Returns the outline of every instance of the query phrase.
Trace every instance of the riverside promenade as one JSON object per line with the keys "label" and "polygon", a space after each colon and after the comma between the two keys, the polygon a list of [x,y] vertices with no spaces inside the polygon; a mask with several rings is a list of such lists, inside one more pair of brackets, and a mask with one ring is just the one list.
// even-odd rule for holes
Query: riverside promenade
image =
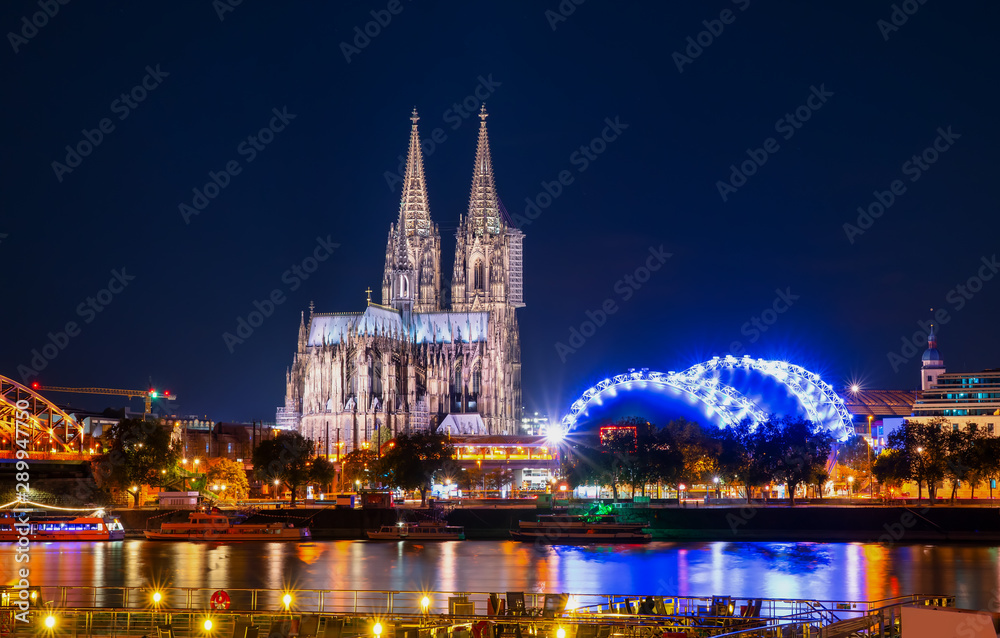
{"label": "riverside promenade", "polygon": [[845,601],[746,599],[721,596],[698,598],[675,596],[509,592],[426,592],[408,591],[212,589],[67,587],[39,587],[26,622],[15,622],[5,607],[2,635],[92,638],[436,638],[606,638],[818,636],[860,635],[890,637],[901,636],[903,606],[954,607],[954,597],[912,595],[877,601]]}

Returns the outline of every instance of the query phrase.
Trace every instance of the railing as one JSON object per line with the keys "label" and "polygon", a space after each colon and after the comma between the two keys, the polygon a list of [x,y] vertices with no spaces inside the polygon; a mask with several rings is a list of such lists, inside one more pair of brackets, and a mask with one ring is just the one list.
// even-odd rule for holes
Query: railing
{"label": "railing", "polygon": [[[175,636],[225,636],[239,615],[248,617],[250,622],[265,625],[284,619],[318,616],[324,624],[332,617],[348,617],[342,638],[371,633],[376,618],[387,624],[415,624],[426,628],[468,626],[486,621],[507,625],[524,625],[531,636],[554,634],[557,627],[611,629],[607,637],[643,638],[659,631],[693,632],[705,636],[758,637],[794,629],[797,636],[820,636],[820,629],[839,623],[853,623],[877,630],[871,635],[898,636],[900,607],[914,604],[954,606],[954,597],[913,595],[874,601],[833,601],[714,597],[656,597],[663,606],[653,615],[636,615],[641,595],[573,594],[567,599],[565,610],[544,612],[546,593],[524,592],[525,613],[520,615],[488,616],[490,592],[416,592],[410,591],[226,589],[227,603],[225,611],[210,602],[216,589],[201,588],[40,587],[40,599],[32,607],[33,624],[14,623],[13,629],[37,631],[50,614],[59,626],[73,628],[66,636],[155,636],[157,626],[173,626]],[[206,633],[203,624],[209,618],[217,628]],[[572,632],[558,638],[573,638]],[[747,616],[746,609],[758,612]]]}

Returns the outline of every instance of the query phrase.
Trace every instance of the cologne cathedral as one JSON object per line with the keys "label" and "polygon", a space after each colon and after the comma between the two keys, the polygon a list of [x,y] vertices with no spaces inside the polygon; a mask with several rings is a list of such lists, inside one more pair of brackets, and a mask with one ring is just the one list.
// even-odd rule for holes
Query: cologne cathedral
{"label": "cologne cathedral", "polygon": [[521,415],[521,357],[516,309],[523,306],[522,275],[522,232],[512,226],[496,192],[484,107],[479,116],[481,120],[467,214],[459,219],[454,263],[450,285],[441,268],[441,235],[431,216],[416,116],[414,109],[398,219],[389,229],[380,304],[370,300],[362,312],[319,313],[312,310],[301,320],[296,354],[286,376],[286,400],[277,413],[278,426],[294,428],[316,443],[317,453],[330,455],[383,444],[390,434],[431,431],[453,434],[517,434]]}

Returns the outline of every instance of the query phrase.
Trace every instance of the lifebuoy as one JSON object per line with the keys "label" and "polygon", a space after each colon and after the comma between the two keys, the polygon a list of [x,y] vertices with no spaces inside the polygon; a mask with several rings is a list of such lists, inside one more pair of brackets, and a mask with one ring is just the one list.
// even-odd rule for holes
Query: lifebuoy
{"label": "lifebuoy", "polygon": [[210,607],[215,610],[226,610],[229,608],[231,601],[230,597],[225,590],[218,590],[213,593],[210,599]]}
{"label": "lifebuoy", "polygon": [[471,628],[472,638],[488,638],[493,634],[490,630],[492,623],[488,621],[479,621],[481,622],[474,623]]}

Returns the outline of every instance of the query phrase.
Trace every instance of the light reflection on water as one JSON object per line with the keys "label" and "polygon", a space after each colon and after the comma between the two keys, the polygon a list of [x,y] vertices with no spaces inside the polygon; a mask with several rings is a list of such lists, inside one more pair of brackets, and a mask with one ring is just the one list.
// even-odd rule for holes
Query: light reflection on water
{"label": "light reflection on water", "polygon": [[[243,543],[221,544],[129,540],[116,543],[32,543],[30,567],[32,585],[151,586],[226,588],[266,588],[463,591],[505,591],[643,594],[868,600],[909,593],[954,594],[960,607],[996,609],[1000,580],[998,547],[974,545],[901,545],[892,547],[855,543],[651,543],[647,545],[538,547],[528,543],[477,541],[434,543],[372,543],[361,541],[337,541],[302,543]],[[0,548],[7,582],[14,582],[13,545]]]}

